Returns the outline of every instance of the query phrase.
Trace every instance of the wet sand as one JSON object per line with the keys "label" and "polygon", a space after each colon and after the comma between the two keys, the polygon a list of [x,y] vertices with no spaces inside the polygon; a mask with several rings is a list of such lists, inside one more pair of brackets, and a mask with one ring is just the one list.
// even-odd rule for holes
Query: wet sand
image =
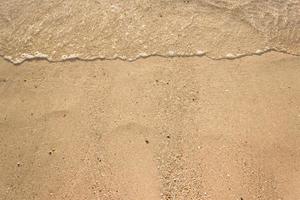
{"label": "wet sand", "polygon": [[26,60],[36,58],[45,58],[51,61],[58,61],[77,58],[84,60],[105,59],[112,59],[133,60],[154,55],[169,57],[178,56],[206,56],[214,59],[239,57],[247,55],[260,54],[266,51],[274,50],[300,56],[300,0],[242,0],[144,0],[136,1],[130,0],[126,1],[118,0],[68,0],[47,1],[33,0],[10,0],[3,2],[0,6],[0,56],[14,63],[20,63]]}
{"label": "wet sand", "polygon": [[258,56],[252,56],[230,60],[215,61],[206,57],[184,58],[168,58],[152,57],[131,62],[123,61],[68,61],[55,63],[39,60],[26,62],[21,65],[14,65],[2,59],[0,61],[0,200],[37,199],[60,199],[147,200],[169,199],[238,200],[297,200],[300,195],[300,81],[300,57],[274,52]]}

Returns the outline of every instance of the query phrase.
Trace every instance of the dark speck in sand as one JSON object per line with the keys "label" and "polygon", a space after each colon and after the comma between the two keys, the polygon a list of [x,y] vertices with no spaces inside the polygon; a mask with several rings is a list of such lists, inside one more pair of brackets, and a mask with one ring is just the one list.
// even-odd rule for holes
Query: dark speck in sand
{"label": "dark speck in sand", "polygon": [[145,143],[148,144],[149,144],[149,140],[145,140]]}
{"label": "dark speck in sand", "polygon": [[55,149],[53,149],[47,153],[50,155],[52,155],[55,151]]}

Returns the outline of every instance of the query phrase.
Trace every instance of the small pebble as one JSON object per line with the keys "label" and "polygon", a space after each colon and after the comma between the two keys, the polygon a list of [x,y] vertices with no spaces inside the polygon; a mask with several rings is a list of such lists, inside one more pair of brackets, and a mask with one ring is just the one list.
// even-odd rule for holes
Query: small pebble
{"label": "small pebble", "polygon": [[55,151],[55,149],[53,149],[47,153],[50,155],[52,155]]}

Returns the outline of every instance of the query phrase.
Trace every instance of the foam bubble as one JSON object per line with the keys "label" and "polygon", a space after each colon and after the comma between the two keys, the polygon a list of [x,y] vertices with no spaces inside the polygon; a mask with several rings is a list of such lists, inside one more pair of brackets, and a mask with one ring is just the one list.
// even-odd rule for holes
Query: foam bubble
{"label": "foam bubble", "polygon": [[233,55],[235,54],[230,53],[226,54],[226,57],[229,58],[234,58],[235,56]]}
{"label": "foam bubble", "polygon": [[31,59],[35,57],[35,56],[32,55],[27,53],[23,53],[22,55],[21,53],[21,58],[27,59]]}
{"label": "foam bubble", "polygon": [[37,51],[37,52],[34,53],[34,57],[39,58],[48,58],[48,55]]}
{"label": "foam bubble", "polygon": [[255,53],[258,54],[262,54],[264,52],[262,50],[258,49],[258,51],[257,49]]}
{"label": "foam bubble", "polygon": [[204,55],[205,53],[205,52],[201,50],[197,50],[196,53],[196,55]]}
{"label": "foam bubble", "polygon": [[140,53],[136,56],[139,57],[147,57],[149,55],[147,53],[143,52],[141,53]]}
{"label": "foam bubble", "polygon": [[166,53],[170,56],[175,56],[175,52],[173,51],[169,51]]}

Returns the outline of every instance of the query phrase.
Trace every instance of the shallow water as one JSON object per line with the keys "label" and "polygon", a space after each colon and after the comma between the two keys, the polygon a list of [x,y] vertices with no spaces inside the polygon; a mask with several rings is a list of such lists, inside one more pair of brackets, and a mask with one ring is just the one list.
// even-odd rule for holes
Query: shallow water
{"label": "shallow water", "polygon": [[171,57],[176,56],[205,56],[215,59],[240,57],[245,55],[260,54],[272,50],[280,51],[292,54],[300,54],[300,0],[272,0],[267,1],[255,0],[238,1],[228,0],[197,1],[193,0],[159,0],[123,1],[96,0],[42,1],[32,0],[28,1],[10,0],[0,4],[0,55],[14,63],[20,63],[27,59],[42,58],[52,61],[59,61],[77,58],[85,60],[100,59],[121,59],[130,61],[142,57],[146,57],[154,55]]}

